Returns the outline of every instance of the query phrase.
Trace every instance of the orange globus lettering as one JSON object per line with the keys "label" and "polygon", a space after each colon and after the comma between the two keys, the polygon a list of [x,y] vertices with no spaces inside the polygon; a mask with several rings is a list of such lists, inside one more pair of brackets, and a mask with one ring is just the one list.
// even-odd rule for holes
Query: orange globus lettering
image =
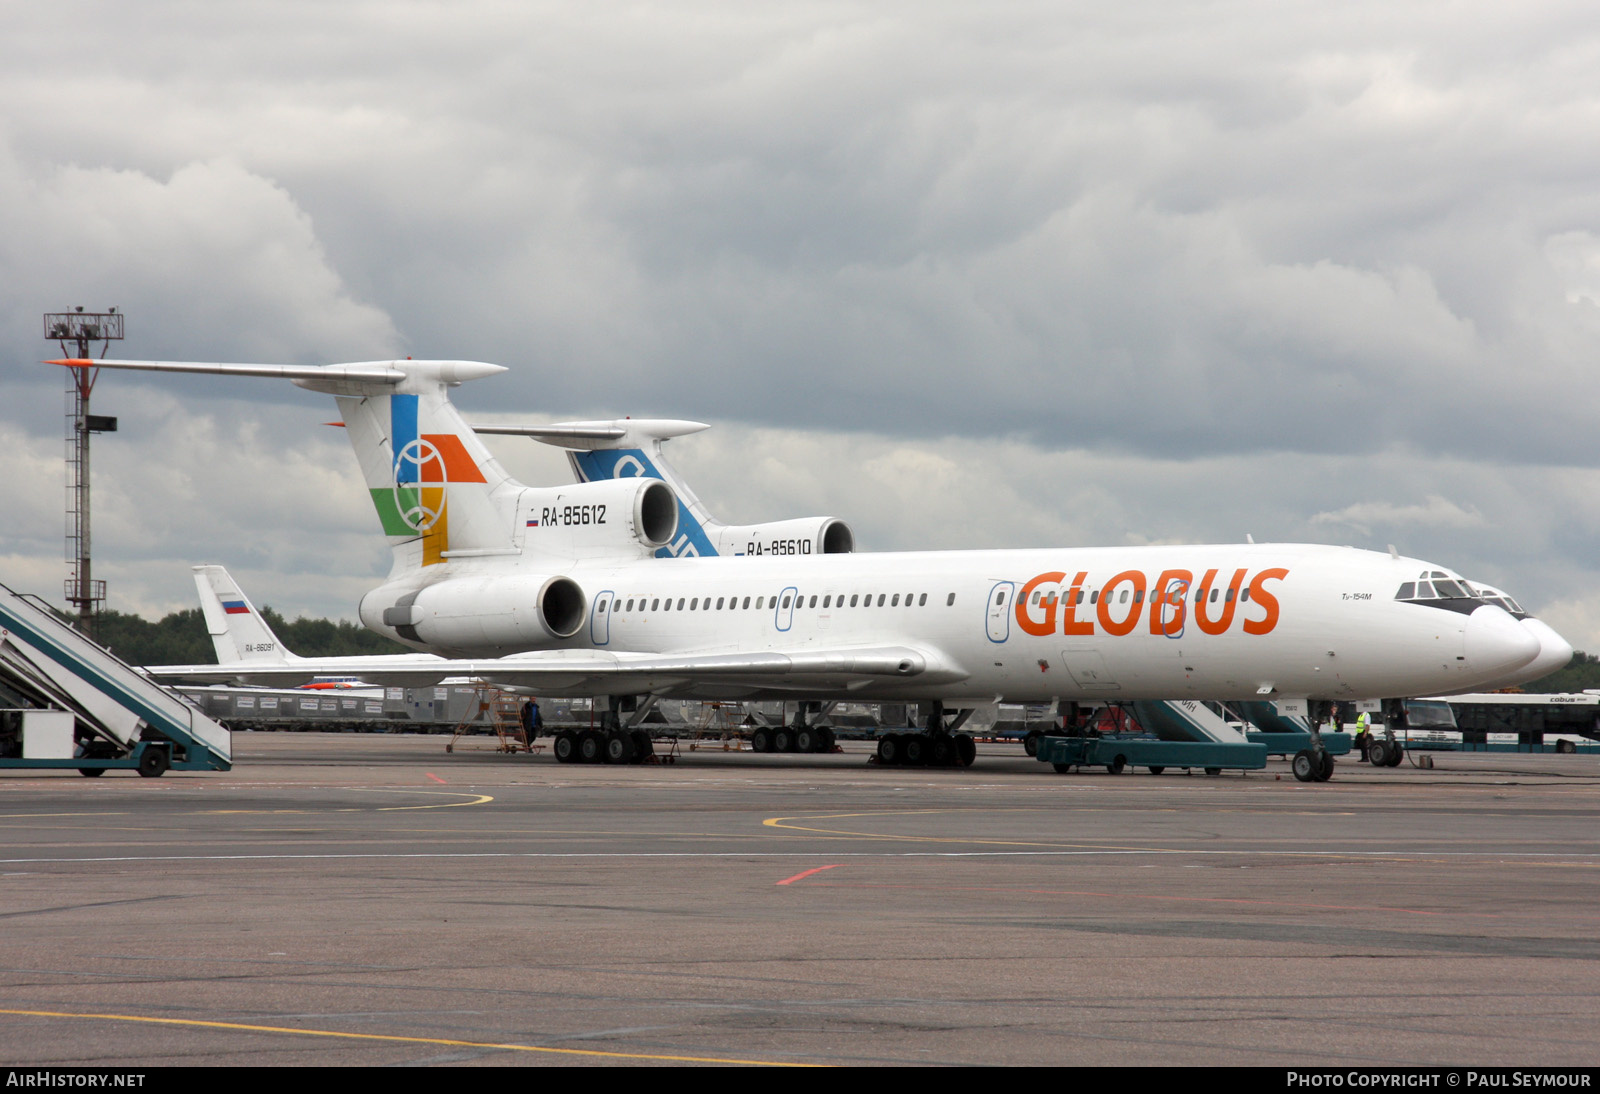
{"label": "orange globus lettering", "polygon": [[1047,594],[1043,599],[1042,605],[1044,616],[1042,620],[1035,620],[1030,613],[1029,599],[1034,591],[1042,584],[1058,584],[1066,575],[1062,572],[1048,572],[1037,575],[1023,586],[1014,604],[1014,614],[1019,627],[1027,634],[1041,637],[1053,634],[1056,626],[1056,611],[1057,599]]}
{"label": "orange globus lettering", "polygon": [[1081,594],[1082,586],[1088,577],[1087,572],[1078,572],[1068,593],[1064,596],[1062,613],[1063,621],[1062,633],[1066,635],[1093,635],[1094,625],[1092,620],[1077,621],[1075,617],[1077,601]]}
{"label": "orange globus lettering", "polygon": [[1203,633],[1210,635],[1221,635],[1231,626],[1237,605],[1238,596],[1246,573],[1245,569],[1238,569],[1233,576],[1223,599],[1220,618],[1212,620],[1207,617],[1207,605],[1218,573],[1217,569],[1209,569],[1201,580],[1200,592],[1195,605],[1196,622]]}
{"label": "orange globus lettering", "polygon": [[[1170,637],[1180,634],[1184,628],[1187,611],[1185,595],[1193,583],[1192,571],[1174,569],[1163,571],[1151,592],[1150,623],[1150,633]],[[1169,621],[1166,617],[1168,607],[1174,610],[1174,616]]]}
{"label": "orange globus lettering", "polygon": [[1261,605],[1265,613],[1264,618],[1258,621],[1246,620],[1243,625],[1243,632],[1254,635],[1264,635],[1270,633],[1276,626],[1279,620],[1280,606],[1276,596],[1265,590],[1264,583],[1269,580],[1280,580],[1287,577],[1289,572],[1287,568],[1278,567],[1264,570],[1255,575],[1250,584],[1250,594],[1252,603]]}
{"label": "orange globus lettering", "polygon": [[[1107,582],[1101,594],[1097,608],[1097,616],[1100,626],[1107,634],[1120,637],[1131,633],[1136,626],[1143,608],[1144,593],[1146,588],[1144,573],[1130,569],[1116,575]],[[1134,592],[1130,609],[1126,618],[1120,621],[1113,620],[1110,613],[1114,590],[1123,583],[1129,584]]]}
{"label": "orange globus lettering", "polygon": [[[1219,590],[1219,569],[1206,569],[1197,589],[1192,571],[1177,568],[1162,571],[1156,581],[1147,585],[1147,574],[1138,570],[1121,571],[1105,581],[1089,618],[1079,619],[1076,612],[1089,576],[1087,571],[1076,572],[1069,586],[1061,588],[1067,575],[1059,570],[1038,574],[1023,585],[1013,605],[1015,620],[1024,633],[1044,638],[1058,632],[1065,635],[1084,636],[1096,634],[1096,623],[1107,636],[1124,637],[1136,631],[1147,601],[1149,608],[1149,634],[1170,637],[1182,635],[1189,616],[1189,593],[1194,592],[1194,618],[1202,634],[1220,636],[1231,629],[1242,604],[1249,602],[1260,605],[1263,615],[1259,620],[1243,619],[1242,630],[1249,635],[1266,635],[1276,628],[1281,613],[1278,597],[1265,586],[1288,577],[1289,569],[1280,567],[1260,571],[1246,584],[1247,569],[1235,569],[1213,617],[1210,613],[1212,598]],[[1124,618],[1117,618],[1117,592],[1125,587],[1131,591]],[[1030,602],[1043,588],[1038,603]]]}

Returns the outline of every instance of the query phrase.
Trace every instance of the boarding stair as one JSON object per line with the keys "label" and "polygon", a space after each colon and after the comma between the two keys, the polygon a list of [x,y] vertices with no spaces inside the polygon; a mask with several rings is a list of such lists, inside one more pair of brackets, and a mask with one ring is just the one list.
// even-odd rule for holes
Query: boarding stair
{"label": "boarding stair", "polygon": [[160,684],[68,625],[44,602],[0,584],[0,692],[8,706],[0,711],[0,767],[77,769],[86,775],[98,775],[109,769],[127,768],[153,778],[170,768],[186,770],[228,770],[231,766],[231,740],[228,728],[210,718],[175,691]]}

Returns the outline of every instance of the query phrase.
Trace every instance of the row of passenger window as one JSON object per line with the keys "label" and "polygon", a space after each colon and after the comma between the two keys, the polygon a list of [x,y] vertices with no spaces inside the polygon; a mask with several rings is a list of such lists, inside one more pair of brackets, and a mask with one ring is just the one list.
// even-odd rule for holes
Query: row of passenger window
{"label": "row of passenger window", "polygon": [[[1217,603],[1220,599],[1225,603],[1232,603],[1235,599],[1236,590],[1231,587],[1224,589],[1214,586],[1209,589],[1209,603]],[[1041,590],[1034,590],[1030,604],[1037,605],[1042,603],[1049,606],[1066,597],[1055,594],[1043,594]],[[1142,604],[1145,599],[1145,589],[1131,590],[1131,599],[1134,604]],[[1123,588],[1115,603],[1126,604],[1130,601],[1130,589]],[[1195,589],[1193,599],[1196,604],[1206,598],[1206,590],[1203,586]],[[1072,602],[1074,606],[1085,603],[1086,592],[1079,588]],[[1237,591],[1237,599],[1241,602],[1249,602],[1250,590],[1246,587]],[[1092,605],[1098,603],[1099,589],[1087,592],[1087,602]],[[1152,599],[1156,599],[1160,593],[1152,590]],[[1167,604],[1175,603],[1175,599],[1168,597]],[[1186,591],[1179,596],[1187,599]]]}
{"label": "row of passenger window", "polygon": [[[597,605],[596,612],[616,611],[627,612],[640,611],[747,610],[753,608],[759,610],[769,606],[776,609],[819,607],[819,595],[798,595],[783,593],[769,598],[765,596],[725,597],[693,597],[665,598],[630,597],[625,600],[602,598]],[[911,593],[849,594],[847,603],[845,594],[826,594],[820,596],[820,608],[927,606],[928,595]],[[946,606],[954,606],[956,594],[952,592],[947,595]]]}

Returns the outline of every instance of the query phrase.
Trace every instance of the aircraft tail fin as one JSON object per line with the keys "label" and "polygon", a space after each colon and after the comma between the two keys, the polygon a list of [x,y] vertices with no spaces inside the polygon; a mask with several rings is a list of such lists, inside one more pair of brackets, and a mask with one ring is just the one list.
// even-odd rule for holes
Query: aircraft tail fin
{"label": "aircraft tail fin", "polygon": [[373,504],[395,554],[396,570],[433,566],[451,558],[517,553],[513,536],[518,494],[524,488],[507,474],[449,400],[446,382],[401,385],[397,391],[336,397]]}
{"label": "aircraft tail fin", "polygon": [[203,565],[192,568],[207,629],[212,639],[219,664],[253,661],[269,664],[285,664],[298,660],[279,640],[265,620],[222,566]]}
{"label": "aircraft tail fin", "polygon": [[502,366],[478,362],[393,360],[318,366],[137,361],[114,359],[61,359],[49,363],[81,369],[103,368],[281,378],[308,389],[335,396],[381,524],[395,554],[396,572],[439,564],[450,557],[516,553],[512,533],[520,484],[512,481],[450,403],[449,387],[506,371]]}

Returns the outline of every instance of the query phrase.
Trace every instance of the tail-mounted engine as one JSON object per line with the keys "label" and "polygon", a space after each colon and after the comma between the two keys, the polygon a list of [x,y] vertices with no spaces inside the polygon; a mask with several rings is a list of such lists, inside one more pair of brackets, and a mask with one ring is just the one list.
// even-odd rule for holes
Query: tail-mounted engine
{"label": "tail-mounted engine", "polygon": [[392,587],[379,587],[364,597],[359,610],[364,625],[411,645],[472,656],[492,656],[555,645],[579,632],[586,618],[587,600],[581,586],[566,576],[506,575],[447,579],[393,599]]}
{"label": "tail-mounted engine", "polygon": [[706,528],[719,554],[759,557],[774,555],[802,555],[850,553],[854,550],[854,537],[849,525],[833,517],[809,517],[744,526],[720,525]]}
{"label": "tail-mounted engine", "polygon": [[671,486],[658,479],[631,478],[547,488],[524,488],[518,496],[517,531],[524,555],[590,559],[598,557],[644,558],[670,542],[678,525],[678,500]]}

